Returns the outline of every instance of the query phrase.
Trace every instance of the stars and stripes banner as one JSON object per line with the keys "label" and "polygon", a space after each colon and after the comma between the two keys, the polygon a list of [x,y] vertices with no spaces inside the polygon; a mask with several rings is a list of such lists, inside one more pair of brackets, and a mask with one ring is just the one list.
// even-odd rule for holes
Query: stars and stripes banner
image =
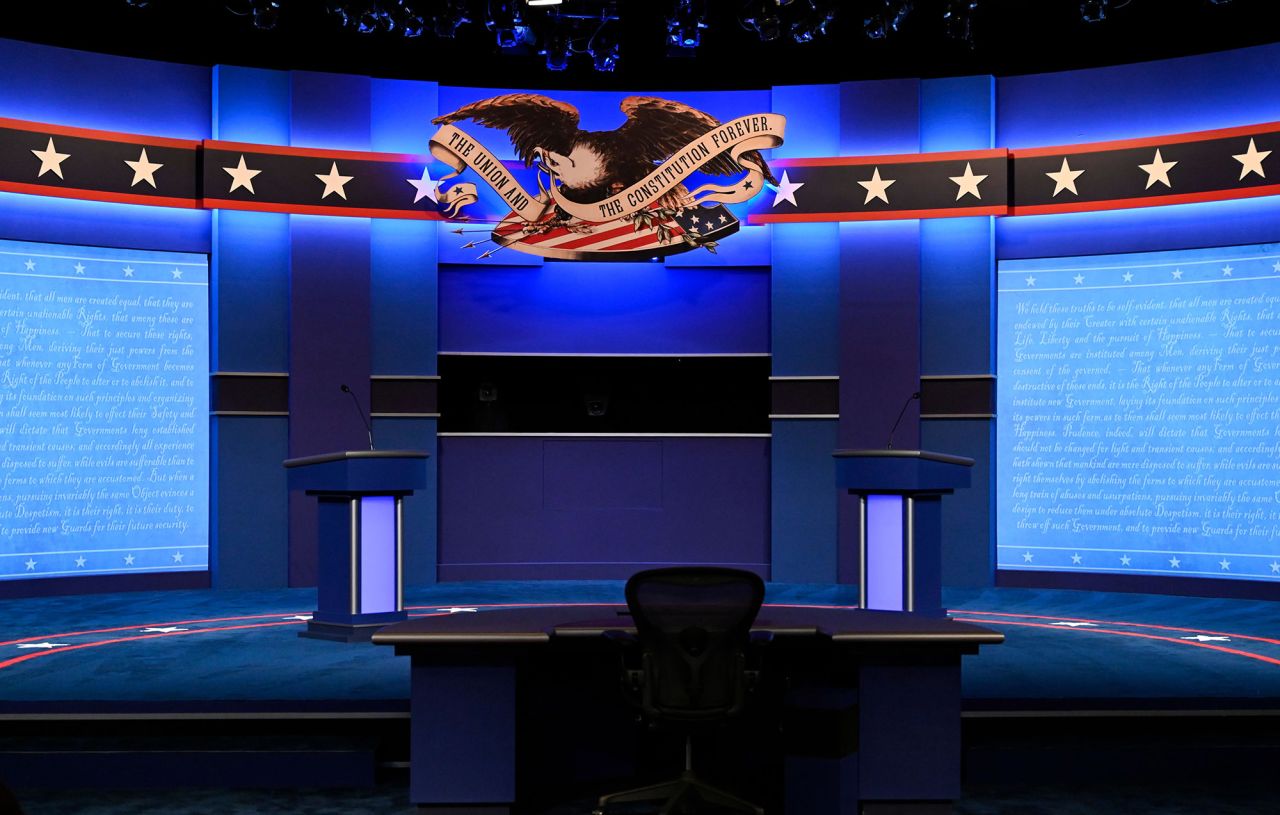
{"label": "stars and stripes banner", "polygon": [[[1280,122],[1233,128],[1082,145],[889,156],[786,159],[771,163],[779,179],[752,203],[748,223],[843,221],[982,215],[1022,215],[1090,211],[1280,195],[1274,164],[1280,141]],[[429,156],[170,139],[0,118],[0,191],[159,206],[418,219],[447,219]]]}
{"label": "stars and stripes banner", "polygon": [[1008,214],[1008,152],[999,150],[865,157],[795,159],[775,161],[773,166],[784,171],[772,194],[759,197],[749,217],[751,223],[850,221]]}
{"label": "stars and stripes banner", "polygon": [[198,152],[199,142],[32,123],[0,118],[0,190],[41,195],[127,203],[192,208],[200,207],[197,185]]}
{"label": "stars and stripes banner", "polygon": [[1014,198],[1009,214],[1022,215],[1115,209],[1255,197],[1280,193],[1280,184],[1266,176],[1266,163],[1280,142],[1280,124],[1270,124],[1116,142],[1019,150],[1012,152]]}

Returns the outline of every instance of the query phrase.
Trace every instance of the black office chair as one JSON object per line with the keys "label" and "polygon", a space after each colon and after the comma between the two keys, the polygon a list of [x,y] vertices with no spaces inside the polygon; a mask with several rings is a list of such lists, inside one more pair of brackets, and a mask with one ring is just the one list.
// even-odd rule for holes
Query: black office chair
{"label": "black office chair", "polygon": [[764,583],[758,575],[741,570],[711,567],[674,567],[644,571],[631,576],[626,585],[626,600],[636,628],[635,638],[619,633],[614,637],[640,653],[639,665],[628,670],[626,682],[636,693],[642,714],[651,721],[680,723],[686,731],[684,771],[677,780],[602,796],[593,815],[603,815],[609,805],[645,801],[663,801],[659,814],[666,815],[689,803],[692,796],[720,808],[761,815],[764,809],[698,779],[692,771],[692,729],[700,723],[722,720],[742,711],[754,672],[748,671],[747,654],[751,639],[751,627],[764,597]]}

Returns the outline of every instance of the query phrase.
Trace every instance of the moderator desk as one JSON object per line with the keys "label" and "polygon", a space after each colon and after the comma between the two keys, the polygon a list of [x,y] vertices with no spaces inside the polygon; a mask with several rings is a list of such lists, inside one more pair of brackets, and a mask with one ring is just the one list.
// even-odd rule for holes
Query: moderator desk
{"label": "moderator desk", "polygon": [[[782,746],[781,799],[790,815],[876,813],[945,812],[960,793],[961,656],[1003,641],[1003,635],[974,625],[915,615],[844,608],[766,604],[753,628],[774,633],[772,642],[763,647],[762,685],[767,675],[776,689],[781,731],[760,735],[775,747]],[[602,635],[605,630],[630,628],[623,604],[532,605],[429,616],[390,626],[374,634],[373,641],[411,657],[411,802],[438,813],[492,815],[509,812],[517,797],[517,743],[527,716],[547,713],[548,699],[528,690],[552,672],[603,678],[606,692],[619,696],[617,648]],[[639,731],[605,732],[606,717],[598,716],[592,742],[597,748],[612,739],[636,739]],[[563,715],[591,719],[592,710],[563,711]],[[523,750],[546,749],[519,738]]]}

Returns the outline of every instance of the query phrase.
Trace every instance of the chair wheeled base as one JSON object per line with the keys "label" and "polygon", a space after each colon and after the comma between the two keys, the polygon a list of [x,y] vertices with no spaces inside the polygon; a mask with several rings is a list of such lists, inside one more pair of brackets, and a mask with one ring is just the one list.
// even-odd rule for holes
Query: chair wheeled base
{"label": "chair wheeled base", "polygon": [[664,801],[657,815],[669,815],[680,811],[679,807],[692,796],[707,804],[723,809],[729,809],[755,815],[764,815],[764,810],[758,806],[702,781],[692,771],[686,770],[679,779],[602,796],[599,800],[593,815],[605,815],[605,808],[615,804],[657,800]]}

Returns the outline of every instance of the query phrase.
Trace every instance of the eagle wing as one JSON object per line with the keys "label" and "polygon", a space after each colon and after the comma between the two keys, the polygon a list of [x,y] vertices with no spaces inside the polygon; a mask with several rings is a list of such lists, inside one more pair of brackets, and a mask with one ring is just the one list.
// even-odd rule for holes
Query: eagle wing
{"label": "eagle wing", "polygon": [[536,148],[542,147],[566,154],[570,152],[576,139],[580,114],[573,105],[536,94],[518,93],[497,96],[469,104],[431,120],[438,126],[470,118],[482,126],[505,129],[517,155],[527,166],[531,166]]}
{"label": "eagle wing", "polygon": [[[629,118],[617,131],[619,148],[650,165],[664,161],[678,150],[721,123],[714,116],[682,103],[653,97],[631,96],[622,100],[621,109]],[[738,173],[743,169],[723,151],[699,167],[702,172],[718,175],[730,175]],[[763,157],[754,149],[741,155],[759,165],[768,181],[776,182]]]}

